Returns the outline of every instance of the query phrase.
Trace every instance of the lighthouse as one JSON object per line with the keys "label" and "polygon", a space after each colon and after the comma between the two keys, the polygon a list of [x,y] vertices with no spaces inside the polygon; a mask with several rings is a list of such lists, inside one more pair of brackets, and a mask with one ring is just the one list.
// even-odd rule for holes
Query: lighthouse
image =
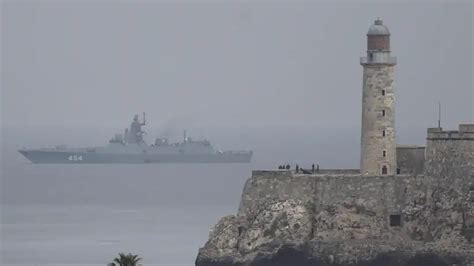
{"label": "lighthouse", "polygon": [[370,26],[367,36],[367,53],[366,57],[360,57],[360,63],[363,68],[362,111],[361,140],[361,157],[360,168],[362,174],[373,175],[394,175],[396,172],[396,150],[395,127],[395,112],[394,107],[395,103],[394,84],[394,70],[396,63],[396,58],[391,56],[390,49],[390,33],[388,28],[384,25],[382,20],[378,19]]}

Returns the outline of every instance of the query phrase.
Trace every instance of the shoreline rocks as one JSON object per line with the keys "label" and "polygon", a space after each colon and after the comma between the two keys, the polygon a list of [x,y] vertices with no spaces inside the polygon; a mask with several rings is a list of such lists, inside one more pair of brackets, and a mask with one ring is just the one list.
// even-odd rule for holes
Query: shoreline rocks
{"label": "shoreline rocks", "polygon": [[[246,183],[242,198],[245,202],[237,214],[223,217],[211,230],[208,242],[200,249],[196,262],[196,266],[261,266],[352,265],[356,266],[395,265],[410,266],[441,265],[474,265],[474,246],[472,235],[474,220],[473,211],[474,193],[454,187],[437,188],[438,180],[428,177],[418,177],[400,176],[382,177],[350,176],[346,178],[339,175],[333,178],[329,176],[292,176],[287,173],[281,176],[273,173],[269,175],[254,175]],[[301,194],[296,193],[303,187]]]}

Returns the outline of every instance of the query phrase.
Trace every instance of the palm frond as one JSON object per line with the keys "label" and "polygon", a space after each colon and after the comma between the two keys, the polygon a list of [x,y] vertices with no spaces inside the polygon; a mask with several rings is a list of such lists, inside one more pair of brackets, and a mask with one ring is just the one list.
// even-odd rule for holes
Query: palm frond
{"label": "palm frond", "polygon": [[117,263],[118,265],[116,266],[137,266],[137,263],[143,259],[138,256],[131,253],[126,254],[121,252],[120,252],[118,257],[114,258],[113,262]]}

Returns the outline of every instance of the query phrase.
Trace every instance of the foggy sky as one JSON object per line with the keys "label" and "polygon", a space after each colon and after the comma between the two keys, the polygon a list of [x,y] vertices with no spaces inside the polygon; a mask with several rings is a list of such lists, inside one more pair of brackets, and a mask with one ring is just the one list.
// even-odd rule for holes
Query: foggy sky
{"label": "foggy sky", "polygon": [[2,127],[24,128],[42,126],[85,127],[127,125],[134,114],[146,111],[152,124],[180,123],[229,127],[286,125],[290,126],[313,125],[324,127],[359,127],[361,118],[362,70],[358,59],[366,53],[366,31],[376,18],[380,17],[391,31],[392,55],[397,57],[395,88],[396,92],[396,127],[436,126],[438,101],[442,102],[444,128],[455,129],[458,123],[474,122],[472,2],[385,2],[271,2],[158,2],[60,1],[3,1],[1,19]]}

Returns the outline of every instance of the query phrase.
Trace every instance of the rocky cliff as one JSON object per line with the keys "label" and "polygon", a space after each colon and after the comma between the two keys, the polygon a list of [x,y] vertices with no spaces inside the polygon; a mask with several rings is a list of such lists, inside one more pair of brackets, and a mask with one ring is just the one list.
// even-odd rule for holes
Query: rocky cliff
{"label": "rocky cliff", "polygon": [[211,231],[208,242],[200,249],[196,262],[197,266],[228,265],[281,265],[294,266],[317,265],[418,265],[465,265],[474,266],[474,125],[460,125],[458,131],[444,131],[440,128],[428,129],[426,152],[423,159],[424,174],[408,174],[373,176],[356,174],[353,170],[321,171],[316,174],[300,174],[289,171],[254,171],[245,184],[238,213],[222,218]]}
{"label": "rocky cliff", "polygon": [[459,189],[455,192],[437,187],[439,182],[431,177],[419,176],[368,176],[339,174],[311,175],[300,175],[287,171],[254,171],[252,177],[246,182],[238,214],[223,217],[211,231],[209,240],[199,252],[195,265],[385,265],[474,265],[474,244],[472,232],[474,225],[474,191]]}

